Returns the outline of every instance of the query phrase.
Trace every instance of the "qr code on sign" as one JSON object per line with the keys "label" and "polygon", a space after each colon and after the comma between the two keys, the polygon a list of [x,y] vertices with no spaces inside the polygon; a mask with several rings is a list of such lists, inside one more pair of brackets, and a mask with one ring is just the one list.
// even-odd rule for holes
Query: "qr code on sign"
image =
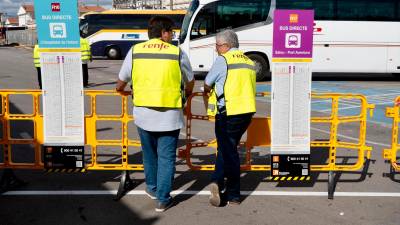
{"label": "qr code on sign", "polygon": [[82,166],[82,161],[76,161],[76,166],[77,168],[81,168]]}
{"label": "qr code on sign", "polygon": [[308,176],[308,169],[302,169],[302,175],[304,176]]}

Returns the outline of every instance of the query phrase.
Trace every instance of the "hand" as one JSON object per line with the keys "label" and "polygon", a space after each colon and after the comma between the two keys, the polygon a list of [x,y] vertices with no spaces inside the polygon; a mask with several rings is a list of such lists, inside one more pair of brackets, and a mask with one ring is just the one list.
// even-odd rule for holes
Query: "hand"
{"label": "hand", "polygon": [[399,99],[395,102],[395,106],[400,106],[400,99]]}
{"label": "hand", "polygon": [[123,89],[121,90],[117,88],[114,90],[118,93],[121,93],[125,91]]}

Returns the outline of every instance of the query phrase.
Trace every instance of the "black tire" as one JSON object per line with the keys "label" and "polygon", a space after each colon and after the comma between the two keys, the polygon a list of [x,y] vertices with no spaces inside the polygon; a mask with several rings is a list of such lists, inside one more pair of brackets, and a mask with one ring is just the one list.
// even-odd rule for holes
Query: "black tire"
{"label": "black tire", "polygon": [[121,58],[121,53],[120,49],[116,46],[111,46],[106,49],[106,55],[108,59],[116,60]]}
{"label": "black tire", "polygon": [[256,71],[256,79],[257,81],[261,81],[265,80],[268,76],[270,68],[269,69],[269,64],[261,55],[257,54],[249,54],[248,57],[255,63]]}

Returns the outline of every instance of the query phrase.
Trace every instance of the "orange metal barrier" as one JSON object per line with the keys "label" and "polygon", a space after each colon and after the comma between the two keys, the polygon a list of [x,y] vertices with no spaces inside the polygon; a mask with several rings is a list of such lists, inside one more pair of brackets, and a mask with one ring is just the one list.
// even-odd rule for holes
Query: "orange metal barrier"
{"label": "orange metal barrier", "polygon": [[[128,164],[128,146],[140,147],[140,140],[131,140],[128,136],[128,123],[134,120],[128,112],[128,107],[130,92],[118,93],[114,91],[105,91],[95,90],[93,91],[85,91],[85,96],[90,98],[90,113],[85,116],[85,145],[91,147],[91,161],[85,167],[89,170],[117,170],[124,171],[121,180],[118,196],[122,197],[121,192],[125,191],[131,184],[128,171],[133,170],[143,170],[143,164]],[[368,110],[372,114],[375,105],[368,104],[365,96],[352,94],[312,94],[312,99],[331,100],[331,114],[324,116],[311,118],[312,123],[329,124],[330,128],[329,140],[323,141],[311,141],[311,147],[324,147],[329,148],[328,163],[321,165],[311,165],[311,171],[329,171],[329,192],[331,197],[333,180],[332,171],[356,171],[363,167],[364,163],[369,162],[372,148],[366,145],[366,126]],[[0,145],[3,149],[3,161],[0,165],[0,169],[43,169],[41,144],[43,144],[43,117],[39,111],[41,91],[35,90],[0,90],[1,101],[0,122],[2,126],[2,136],[0,140]],[[251,151],[255,146],[270,147],[270,118],[266,116],[259,118],[254,118],[247,131],[247,140],[241,144],[246,148],[245,163],[241,165],[241,170],[252,171],[270,171],[270,165],[252,164]],[[186,148],[179,150],[179,156],[185,159],[189,168],[193,170],[213,170],[215,165],[193,165],[191,158],[191,152],[194,148],[207,147],[217,148],[216,139],[205,141],[192,142],[192,120],[210,121],[213,119],[205,115],[196,115],[192,113],[192,99],[197,96],[202,96],[204,93],[195,93],[188,98],[187,107]],[[96,125],[97,121],[117,121],[122,124],[121,133],[121,138],[117,140],[98,140],[96,136]],[[121,113],[117,115],[104,115],[97,113],[96,104],[100,96],[115,96],[121,98]],[[32,114],[14,114],[10,112],[10,99],[11,95],[32,95]],[[121,154],[122,162],[118,164],[105,164],[98,162],[98,155],[97,151],[99,146],[117,146],[121,148]],[[33,121],[33,138],[27,139],[11,138],[10,123],[16,120],[22,120]],[[35,159],[33,163],[17,163],[12,161],[13,146],[22,144],[32,145],[35,152]],[[359,123],[359,140],[355,142],[346,142],[337,140],[338,124],[353,123]],[[356,100],[360,102],[360,111],[359,115],[345,116],[339,115],[339,100]],[[357,152],[357,160],[354,164],[344,165],[337,162],[337,148],[346,148]],[[256,95],[260,98],[267,97],[269,93],[263,92]],[[396,131],[399,118],[397,108],[395,119]]]}
{"label": "orange metal barrier", "polygon": [[[386,110],[386,116],[392,118],[393,118],[392,131],[392,137],[391,148],[389,149],[384,149],[383,152],[383,158],[387,160],[388,160],[391,165],[390,170],[392,176],[394,172],[400,172],[400,166],[397,162],[397,153],[400,149],[400,147],[398,137],[399,129],[400,115],[400,111],[399,113],[400,107],[397,105],[395,103],[393,107],[387,107]],[[395,102],[400,102],[400,96],[398,96],[395,100]]]}
{"label": "orange metal barrier", "polygon": [[[0,168],[27,169],[43,169],[43,163],[41,159],[41,145],[43,142],[43,120],[42,115],[39,114],[39,101],[41,93],[40,91],[30,90],[4,90],[0,92],[1,101],[0,122],[2,126],[2,136],[0,140],[0,145],[3,150],[3,163],[0,163]],[[19,113],[15,114],[10,112],[10,102],[9,100],[11,95],[31,95],[32,99],[32,113],[26,114]],[[11,125],[11,121],[19,121],[17,120],[31,121],[33,124],[33,138],[27,139],[12,138],[10,130]],[[17,163],[12,161],[13,147],[24,144],[25,145],[29,144],[34,146],[35,161],[32,163]]]}
{"label": "orange metal barrier", "polygon": [[[366,99],[363,95],[345,94],[312,94],[312,99],[323,99],[332,101],[332,110],[330,115],[321,117],[315,117],[311,118],[311,123],[325,123],[330,124],[330,139],[327,141],[311,141],[311,147],[325,147],[329,148],[329,159],[327,164],[323,165],[311,165],[311,171],[356,171],[363,167],[365,159],[370,159],[370,152],[372,148],[366,145],[366,125],[368,110],[372,114],[375,105],[368,104]],[[259,146],[265,147],[270,146],[270,117],[259,118],[255,117],[252,122],[247,132],[247,140],[243,143],[246,147],[246,155],[245,164],[240,165],[242,170],[251,171],[270,171],[270,165],[252,165],[250,156],[252,147]],[[188,100],[187,105],[188,113],[187,111],[186,145],[186,149],[180,149],[180,156],[186,160],[188,166],[194,170],[213,170],[215,165],[193,165],[191,158],[191,152],[193,148],[206,147],[216,148],[216,139],[200,142],[192,142],[192,135],[191,128],[192,120],[214,120],[206,115],[194,115],[191,111],[192,99],[196,96],[203,96],[203,93],[194,93]],[[337,136],[338,125],[351,122],[359,122],[359,141],[354,143],[348,142],[338,141]],[[360,101],[361,105],[361,111],[359,115],[349,116],[339,116],[339,109],[338,104],[340,99],[355,99]],[[356,163],[351,165],[340,165],[336,164],[337,158],[336,150],[339,148],[345,148],[354,150],[358,152],[358,159]],[[257,93],[257,97],[265,97],[270,95],[265,92],[263,93]]]}
{"label": "orange metal barrier", "polygon": [[[128,147],[131,146],[140,147],[140,140],[131,140],[128,136],[128,123],[133,120],[133,116],[129,115],[128,110],[133,110],[128,108],[131,92],[121,92],[92,90],[94,91],[86,91],[85,95],[90,97],[91,107],[91,112],[89,115],[85,115],[85,135],[86,139],[85,144],[92,147],[92,161],[87,167],[88,170],[143,170],[143,164],[128,164]],[[96,135],[96,121],[117,121],[122,123],[122,135],[120,140],[97,140]],[[96,111],[96,104],[100,96],[121,96],[121,115],[99,115]],[[122,150],[121,154],[122,160],[122,164],[102,164],[97,161],[97,146],[116,146],[121,147]]]}
{"label": "orange metal barrier", "polygon": [[[90,98],[90,114],[85,115],[85,140],[86,146],[91,146],[91,162],[86,167],[87,170],[143,170],[143,164],[128,164],[128,146],[133,146],[140,147],[140,140],[130,140],[128,137],[128,123],[134,119],[128,112],[128,103],[131,93],[129,92],[101,91],[95,90],[93,91],[85,91],[85,95]],[[17,169],[43,169],[42,154],[41,146],[43,143],[43,116],[39,111],[39,102],[42,92],[37,90],[0,90],[1,102],[0,122],[2,125],[2,136],[0,140],[0,144],[3,148],[3,163],[0,163],[0,169],[4,168]],[[96,137],[96,121],[119,121],[122,125],[122,138],[118,140],[98,140]],[[104,96],[121,96],[121,115],[98,115],[96,108],[97,99]],[[98,162],[97,146],[117,146],[122,148],[121,154],[122,164],[102,164]],[[32,113],[26,114],[14,114],[10,112],[10,96],[14,95],[28,95],[32,96]],[[10,122],[17,120],[33,121],[33,137],[29,139],[20,139],[11,137]],[[35,153],[35,159],[33,163],[17,163],[12,161],[13,147],[21,144],[33,146]]]}

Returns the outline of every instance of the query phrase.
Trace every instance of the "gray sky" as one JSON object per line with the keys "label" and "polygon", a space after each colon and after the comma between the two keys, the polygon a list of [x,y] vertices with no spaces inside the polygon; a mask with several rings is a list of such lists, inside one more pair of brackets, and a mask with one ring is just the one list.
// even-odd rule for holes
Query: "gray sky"
{"label": "gray sky", "polygon": [[[0,12],[7,13],[7,15],[12,16],[16,16],[17,12],[19,8],[22,3],[31,3],[34,1],[32,0],[0,0]],[[100,5],[106,8],[111,8],[112,0],[80,0],[83,4],[90,5],[96,5],[98,1]]]}

